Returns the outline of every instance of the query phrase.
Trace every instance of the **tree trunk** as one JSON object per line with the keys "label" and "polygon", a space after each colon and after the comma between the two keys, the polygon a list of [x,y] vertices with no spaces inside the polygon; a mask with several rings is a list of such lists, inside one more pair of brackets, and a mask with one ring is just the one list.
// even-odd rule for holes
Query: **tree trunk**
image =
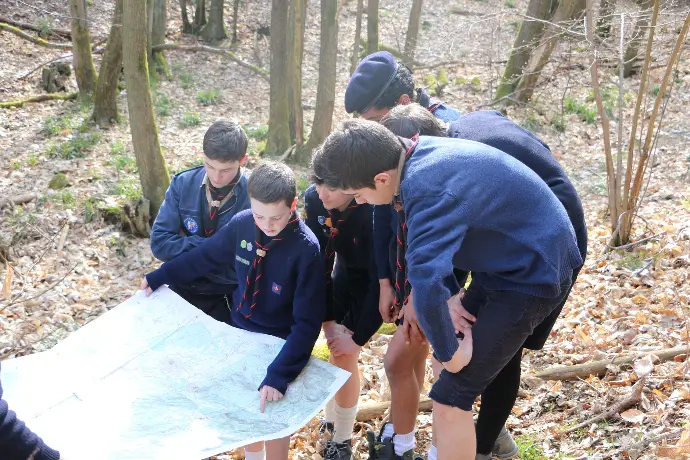
{"label": "tree trunk", "polygon": [[162,203],[170,180],[160,146],[149,87],[147,51],[146,3],[140,0],[124,0],[123,29],[124,33],[123,38],[124,65],[130,126],[137,165],[142,186],[143,197],[151,201],[151,217],[155,217]]}
{"label": "tree trunk", "polygon": [[197,34],[201,31],[202,27],[207,23],[206,16],[206,11],[205,0],[196,0],[196,6],[194,20],[194,33]]}
{"label": "tree trunk", "polygon": [[350,71],[350,75],[354,72],[359,61],[359,55],[361,43],[361,27],[363,10],[363,6],[364,0],[358,0],[357,8],[356,23],[355,35],[352,54],[351,59]]}
{"label": "tree trunk", "polygon": [[[509,96],[514,92],[519,80],[533,50],[537,45],[545,27],[544,22],[525,19],[520,26],[503,74],[502,80],[497,89],[496,95],[496,99]],[[552,5],[550,0],[530,0],[527,10],[526,15],[533,18],[545,20],[549,17]]]}
{"label": "tree trunk", "polygon": [[70,0],[70,13],[73,19],[71,23],[72,31],[73,55],[73,65],[79,90],[80,97],[82,97],[93,94],[96,86],[96,72],[92,58],[91,49],[90,37],[87,20],[86,4],[86,0]]}
{"label": "tree trunk", "polygon": [[305,25],[307,0],[292,0],[290,6],[289,31],[290,45],[288,59],[289,115],[290,130],[291,138],[297,146],[302,145],[304,141],[303,125],[302,93],[301,89],[302,67],[304,44]]}
{"label": "tree trunk", "polygon": [[123,29],[122,25],[123,5],[122,0],[116,0],[115,11],[111,27],[101,65],[94,97],[94,105],[93,120],[101,127],[107,126],[118,119],[117,94],[117,87],[120,74],[122,69],[123,53]]}
{"label": "tree trunk", "polygon": [[237,42],[238,41],[237,36],[237,29],[238,13],[240,0],[234,0],[233,3],[233,9],[232,32],[232,42],[233,44]]}
{"label": "tree trunk", "polygon": [[611,26],[612,18],[615,12],[616,4],[616,0],[600,0],[600,5],[598,18],[597,23],[597,33],[600,38],[604,39],[609,37],[611,32]]}
{"label": "tree trunk", "polygon": [[[167,18],[167,0],[153,0],[151,40],[150,43],[152,47],[157,45],[164,44],[166,40]],[[169,66],[166,57],[162,51],[154,51],[149,56],[156,71],[161,74],[168,76],[170,75]]]}
{"label": "tree trunk", "polygon": [[306,163],[310,160],[312,150],[322,143],[331,131],[335,97],[336,67],[338,44],[338,27],[337,2],[333,0],[321,0],[321,35],[319,65],[319,79],[317,89],[317,95],[314,119],[310,136],[305,148],[297,150],[296,161]]}
{"label": "tree trunk", "polygon": [[417,42],[423,4],[423,0],[413,0],[412,7],[410,13],[406,37],[404,52],[405,60],[406,64],[410,65],[414,60]]}
{"label": "tree trunk", "polygon": [[186,6],[187,4],[187,0],[180,0],[181,14],[182,16],[183,28],[182,32],[188,34],[194,33],[194,29],[192,24],[190,23],[188,14]]}
{"label": "tree trunk", "polygon": [[[649,22],[649,14],[645,11],[641,11],[640,14],[635,22],[633,36],[626,49],[624,57],[624,77],[630,77],[634,72],[634,64],[639,55],[641,45],[644,43],[645,33],[648,28]],[[651,0],[642,0],[637,2],[640,7],[644,10],[649,10],[652,6]]]}
{"label": "tree trunk", "polygon": [[271,21],[270,68],[270,94],[269,127],[266,152],[271,155],[282,155],[291,145],[289,121],[289,89],[287,84],[288,78],[288,28],[289,2],[285,0],[272,0]]}
{"label": "tree trunk", "polygon": [[379,7],[379,0],[368,0],[367,5],[367,53],[371,54],[378,51],[379,37],[379,17],[378,13]]}
{"label": "tree trunk", "polygon": [[559,5],[556,11],[549,21],[549,24],[543,34],[538,46],[533,51],[529,59],[529,62],[525,65],[523,74],[517,86],[516,100],[525,102],[531,99],[540,76],[541,72],[548,62],[553,51],[559,39],[567,28],[570,22],[581,15],[585,9],[585,0],[562,0]]}
{"label": "tree trunk", "polygon": [[208,21],[201,31],[201,35],[204,40],[208,42],[213,42],[223,40],[229,37],[224,22],[224,0],[211,0],[211,4]]}

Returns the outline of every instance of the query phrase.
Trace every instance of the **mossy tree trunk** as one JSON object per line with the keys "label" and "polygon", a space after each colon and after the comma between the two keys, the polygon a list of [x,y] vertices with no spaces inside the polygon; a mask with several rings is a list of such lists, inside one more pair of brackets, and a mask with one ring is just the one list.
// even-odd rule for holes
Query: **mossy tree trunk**
{"label": "mossy tree trunk", "polygon": [[330,132],[332,127],[332,118],[334,109],[338,43],[338,15],[337,0],[321,0],[321,31],[319,65],[319,75],[316,104],[313,124],[309,139],[305,147],[297,150],[296,161],[303,163],[309,163],[313,149],[323,142]]}
{"label": "mossy tree trunk", "polygon": [[361,43],[361,31],[363,10],[364,0],[358,0],[356,18],[355,34],[353,48],[352,52],[350,70],[350,74],[353,73],[359,61],[359,55]]}
{"label": "mossy tree trunk", "polygon": [[206,16],[206,0],[196,0],[196,5],[194,19],[194,33],[197,34],[201,31],[202,27],[207,23]]}
{"label": "mossy tree trunk", "polygon": [[155,217],[162,203],[170,180],[158,138],[158,133],[153,112],[153,105],[149,85],[147,54],[147,28],[146,3],[140,0],[124,0],[123,25],[123,43],[125,79],[127,87],[127,98],[132,140],[144,198],[151,201],[151,217]]}
{"label": "mossy tree trunk", "polygon": [[[152,15],[151,37],[150,41],[151,47],[166,43],[167,15],[167,0],[153,0]],[[154,51],[148,56],[157,72],[167,76],[170,76],[169,66],[166,57],[162,51]]]}
{"label": "mossy tree trunk", "polygon": [[233,9],[232,32],[232,42],[233,44],[237,42],[238,41],[237,34],[237,28],[238,16],[240,0],[233,0]]}
{"label": "mossy tree trunk", "polygon": [[379,0],[368,0],[367,7],[367,53],[370,54],[378,51],[379,41]]}
{"label": "mossy tree trunk", "polygon": [[289,113],[290,135],[295,144],[299,146],[304,142],[303,123],[302,93],[301,89],[302,85],[302,68],[304,44],[305,26],[307,0],[292,0],[291,2],[288,22],[290,27],[289,34],[290,43],[288,61]]}
{"label": "mossy tree trunk", "polygon": [[[649,24],[649,16],[648,11],[641,11],[635,23],[634,27],[632,40],[630,40],[626,48],[624,58],[624,71],[623,73],[625,78],[630,77],[634,72],[634,64],[640,54],[640,49],[643,43]],[[637,0],[636,2],[643,10],[647,10],[651,9],[653,4],[651,0]]]}
{"label": "mossy tree trunk", "polygon": [[201,31],[200,34],[205,41],[212,42],[223,40],[229,37],[224,22],[224,0],[211,0],[211,4],[208,21]]}
{"label": "mossy tree trunk", "polygon": [[[514,93],[519,80],[534,48],[538,45],[541,36],[545,28],[545,23],[537,20],[524,19],[518,31],[502,77],[502,80],[497,89],[496,95],[496,99],[506,97]],[[551,0],[530,0],[527,10],[526,15],[531,18],[540,19],[546,21],[551,12],[552,4]]]}
{"label": "mossy tree trunk", "polygon": [[285,0],[272,0],[271,21],[270,68],[270,94],[269,127],[266,152],[270,155],[281,155],[290,147],[291,143],[289,121],[289,95],[290,91],[287,84],[288,78],[288,50],[289,46],[288,33],[289,2]]}
{"label": "mossy tree trunk", "polygon": [[119,116],[117,102],[117,90],[118,82],[122,68],[123,54],[123,28],[122,24],[123,6],[123,0],[116,0],[114,16],[107,42],[101,65],[94,97],[94,106],[93,119],[101,128],[109,125],[117,120]]}
{"label": "mossy tree trunk", "polygon": [[189,17],[187,10],[187,0],[180,0],[181,16],[182,16],[183,28],[182,32],[188,34],[194,33],[194,28],[192,23],[190,22]]}
{"label": "mossy tree trunk", "polygon": [[423,4],[423,0],[413,0],[409,18],[407,31],[404,51],[405,61],[408,65],[413,62],[416,49],[417,42],[421,18]]}
{"label": "mossy tree trunk", "polygon": [[96,80],[97,76],[93,61],[91,50],[90,36],[88,27],[86,5],[86,0],[69,0],[71,20],[73,51],[73,65],[79,90],[80,97],[87,97],[93,94],[96,87]]}

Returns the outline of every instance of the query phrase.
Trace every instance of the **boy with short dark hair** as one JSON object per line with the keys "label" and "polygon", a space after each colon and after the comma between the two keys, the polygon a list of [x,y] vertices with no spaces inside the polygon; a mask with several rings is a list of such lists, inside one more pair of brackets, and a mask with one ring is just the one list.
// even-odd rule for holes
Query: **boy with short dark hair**
{"label": "boy with short dark hair", "polygon": [[[233,266],[240,281],[233,294],[234,307],[227,322],[231,325],[249,331],[272,335],[286,340],[279,354],[268,368],[265,379],[257,384],[260,394],[260,409],[262,413],[266,402],[281,399],[292,381],[299,375],[308,361],[320,331],[325,312],[324,271],[318,241],[312,232],[296,214],[296,182],[294,174],[288,166],[280,163],[264,163],[254,169],[247,184],[252,209],[239,213],[213,236],[194,249],[166,262],[157,270],[148,274],[142,282],[142,289],[147,289],[147,295],[164,284],[185,283],[196,277],[229,265]],[[267,456],[272,460],[288,457],[289,437],[254,444],[245,447],[246,460],[261,460]]]}
{"label": "boy with short dark hair", "polygon": [[[575,232],[578,249],[584,263],[587,250],[587,232],[582,205],[576,190],[565,172],[554,157],[548,146],[535,135],[521,127],[497,111],[489,110],[469,113],[447,124],[437,119],[422,107],[416,104],[395,107],[381,120],[381,124],[397,135],[407,138],[417,135],[455,138],[480,142],[498,149],[518,160],[539,175],[565,208]],[[488,459],[492,454],[502,458],[508,458],[517,453],[517,447],[510,439],[510,433],[503,427],[515,402],[519,388],[521,352],[510,363],[504,367],[482,394],[482,403],[477,422],[477,460]],[[525,342],[525,348],[537,350],[543,347],[565,303],[565,299],[555,308],[550,316],[540,324]],[[581,268],[580,265],[573,270],[571,289]]]}
{"label": "boy with short dark hair", "polygon": [[323,431],[329,431],[332,436],[326,444],[324,456],[325,460],[352,460],[352,436],[360,390],[358,359],[361,348],[376,332],[382,323],[378,308],[379,283],[374,259],[372,235],[372,207],[367,204],[358,205],[351,196],[325,186],[320,178],[312,176],[313,185],[305,191],[306,223],[319,240],[325,260],[327,312],[323,327],[330,351],[329,362],[350,372],[351,376],[326,407]]}
{"label": "boy with short dark hair", "polygon": [[[432,389],[434,428],[437,444],[429,452],[429,460],[475,459],[476,442],[471,409],[474,401],[500,372],[521,352],[525,342],[566,298],[572,282],[573,270],[583,264],[573,229],[564,208],[544,182],[526,166],[502,152],[483,144],[464,140],[421,137],[411,140],[399,138],[379,124],[352,119],[328,137],[313,159],[313,171],[328,186],[353,195],[358,203],[384,204],[394,200],[399,214],[398,237],[401,241],[396,294],[406,300],[413,291],[412,305],[422,329],[443,369]],[[473,272],[473,278],[462,301],[457,294],[462,286],[452,286],[454,268]],[[473,325],[453,319],[459,317],[476,319]]]}
{"label": "boy with short dark hair", "polygon": [[[241,167],[247,159],[248,138],[238,123],[222,119],[213,123],[206,131],[203,142],[203,165],[177,174],[172,180],[151,232],[151,248],[155,257],[165,262],[195,248],[225,225],[239,212],[249,208],[249,198],[247,192],[247,178],[243,175]],[[170,287],[179,295],[205,313],[220,321],[229,321],[231,307],[231,294],[237,284],[237,279],[231,267],[222,267],[203,276]]]}

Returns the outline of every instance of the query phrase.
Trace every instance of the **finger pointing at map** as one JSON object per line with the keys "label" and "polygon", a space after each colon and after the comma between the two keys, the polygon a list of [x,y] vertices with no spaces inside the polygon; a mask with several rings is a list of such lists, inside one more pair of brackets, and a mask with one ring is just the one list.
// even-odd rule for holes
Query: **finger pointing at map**
{"label": "finger pointing at map", "polygon": [[284,396],[279,391],[269,386],[265,385],[260,389],[260,412],[263,413],[265,409],[266,401],[275,401],[279,400]]}

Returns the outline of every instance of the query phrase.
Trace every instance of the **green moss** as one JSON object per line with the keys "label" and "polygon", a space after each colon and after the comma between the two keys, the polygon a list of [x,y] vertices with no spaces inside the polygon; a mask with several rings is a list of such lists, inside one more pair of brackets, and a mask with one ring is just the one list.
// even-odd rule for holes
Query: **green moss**
{"label": "green moss", "polygon": [[393,335],[397,328],[397,326],[395,323],[383,323],[381,327],[378,329],[377,333],[387,335]]}
{"label": "green moss", "polygon": [[56,190],[61,189],[69,186],[70,185],[66,175],[60,172],[55,174],[48,184],[48,188]]}
{"label": "green moss", "polygon": [[328,362],[330,357],[330,352],[326,343],[316,344],[313,349],[311,354],[317,358],[323,361]]}

